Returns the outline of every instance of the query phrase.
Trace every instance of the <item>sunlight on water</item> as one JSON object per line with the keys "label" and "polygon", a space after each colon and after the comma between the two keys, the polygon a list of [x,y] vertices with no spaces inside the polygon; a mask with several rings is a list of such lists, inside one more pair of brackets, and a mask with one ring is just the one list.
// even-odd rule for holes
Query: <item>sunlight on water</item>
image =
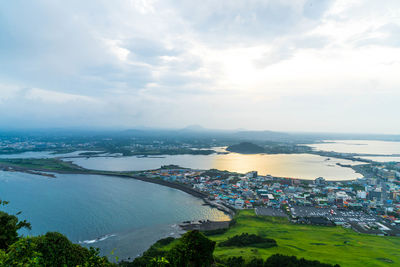
{"label": "sunlight on water", "polygon": [[336,163],[348,164],[350,165],[363,163],[332,158],[330,159],[316,155],[306,154],[278,154],[270,155],[262,154],[246,155],[233,153],[227,154],[197,155],[167,155],[162,158],[153,158],[124,157],[114,158],[110,157],[96,158],[79,158],[73,159],[73,162],[85,168],[94,169],[119,171],[140,170],[156,169],[164,165],[173,164],[188,168],[199,169],[209,169],[213,168],[235,172],[244,173],[254,170],[258,171],[262,175],[269,174],[273,176],[308,179],[314,179],[321,176],[327,179],[334,180],[347,180],[359,178],[362,175],[356,173],[351,169],[338,166]]}

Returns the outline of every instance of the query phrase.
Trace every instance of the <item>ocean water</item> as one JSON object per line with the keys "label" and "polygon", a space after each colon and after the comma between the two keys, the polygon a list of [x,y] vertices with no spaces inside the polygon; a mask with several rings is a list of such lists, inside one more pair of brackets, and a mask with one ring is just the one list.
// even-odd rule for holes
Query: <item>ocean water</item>
{"label": "ocean water", "polygon": [[57,174],[57,178],[49,178],[41,176],[22,173],[0,171],[0,199],[11,201],[6,208],[0,207],[12,213],[23,211],[19,218],[28,220],[32,225],[32,231],[23,230],[22,235],[34,235],[43,234],[49,231],[57,231],[63,233],[74,242],[87,246],[100,247],[102,255],[110,255],[111,251],[115,249],[115,255],[123,259],[135,257],[144,251],[158,239],[169,236],[177,236],[181,233],[177,225],[186,220],[204,219],[217,220],[228,220],[228,216],[218,210],[202,205],[203,201],[178,190],[159,185],[131,179],[96,175],[71,175]]}

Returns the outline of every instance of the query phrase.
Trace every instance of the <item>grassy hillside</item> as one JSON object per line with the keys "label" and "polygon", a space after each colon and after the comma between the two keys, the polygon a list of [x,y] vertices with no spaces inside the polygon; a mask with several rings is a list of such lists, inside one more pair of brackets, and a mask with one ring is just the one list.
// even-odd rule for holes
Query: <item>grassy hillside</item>
{"label": "grassy hillside", "polygon": [[223,259],[234,256],[241,256],[248,260],[255,257],[265,259],[276,253],[306,258],[307,259],[318,260],[325,263],[338,264],[342,266],[400,266],[400,237],[384,237],[359,234],[349,229],[345,229],[341,227],[328,227],[290,224],[286,219],[282,218],[260,216],[256,216],[253,210],[243,210],[236,216],[237,223],[224,234],[211,236],[209,238],[219,243],[230,237],[243,233],[256,234],[269,238],[276,239],[278,246],[266,249],[246,247],[247,248],[223,247],[217,246],[214,252],[214,256]]}

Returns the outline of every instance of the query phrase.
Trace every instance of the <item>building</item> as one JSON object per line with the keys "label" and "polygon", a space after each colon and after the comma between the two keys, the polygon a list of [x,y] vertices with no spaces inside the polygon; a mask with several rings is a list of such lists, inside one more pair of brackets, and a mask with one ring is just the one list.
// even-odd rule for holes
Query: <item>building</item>
{"label": "building", "polygon": [[256,171],[251,171],[247,173],[246,172],[246,177],[249,178],[256,178],[258,176],[258,172]]}
{"label": "building", "polygon": [[244,205],[245,201],[244,203],[244,200],[240,199],[236,199],[235,202],[235,208],[238,209],[243,209]]}
{"label": "building", "polygon": [[326,184],[326,180],[322,177],[319,177],[314,180],[314,184],[318,186],[324,186]]}
{"label": "building", "polygon": [[371,200],[375,200],[380,201],[382,197],[382,193],[381,188],[378,188],[373,191],[369,192],[368,198]]}
{"label": "building", "polygon": [[368,194],[364,191],[358,190],[357,193],[357,198],[362,199],[366,199],[367,195]]}

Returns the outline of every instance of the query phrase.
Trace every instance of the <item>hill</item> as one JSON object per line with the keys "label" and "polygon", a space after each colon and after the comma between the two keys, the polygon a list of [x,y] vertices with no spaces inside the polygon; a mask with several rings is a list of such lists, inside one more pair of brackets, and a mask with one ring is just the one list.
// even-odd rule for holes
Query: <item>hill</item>
{"label": "hill", "polygon": [[232,152],[234,152],[244,154],[251,154],[264,153],[265,151],[266,150],[262,147],[252,143],[248,142],[242,142],[242,143],[234,145],[229,146],[226,150]]}

